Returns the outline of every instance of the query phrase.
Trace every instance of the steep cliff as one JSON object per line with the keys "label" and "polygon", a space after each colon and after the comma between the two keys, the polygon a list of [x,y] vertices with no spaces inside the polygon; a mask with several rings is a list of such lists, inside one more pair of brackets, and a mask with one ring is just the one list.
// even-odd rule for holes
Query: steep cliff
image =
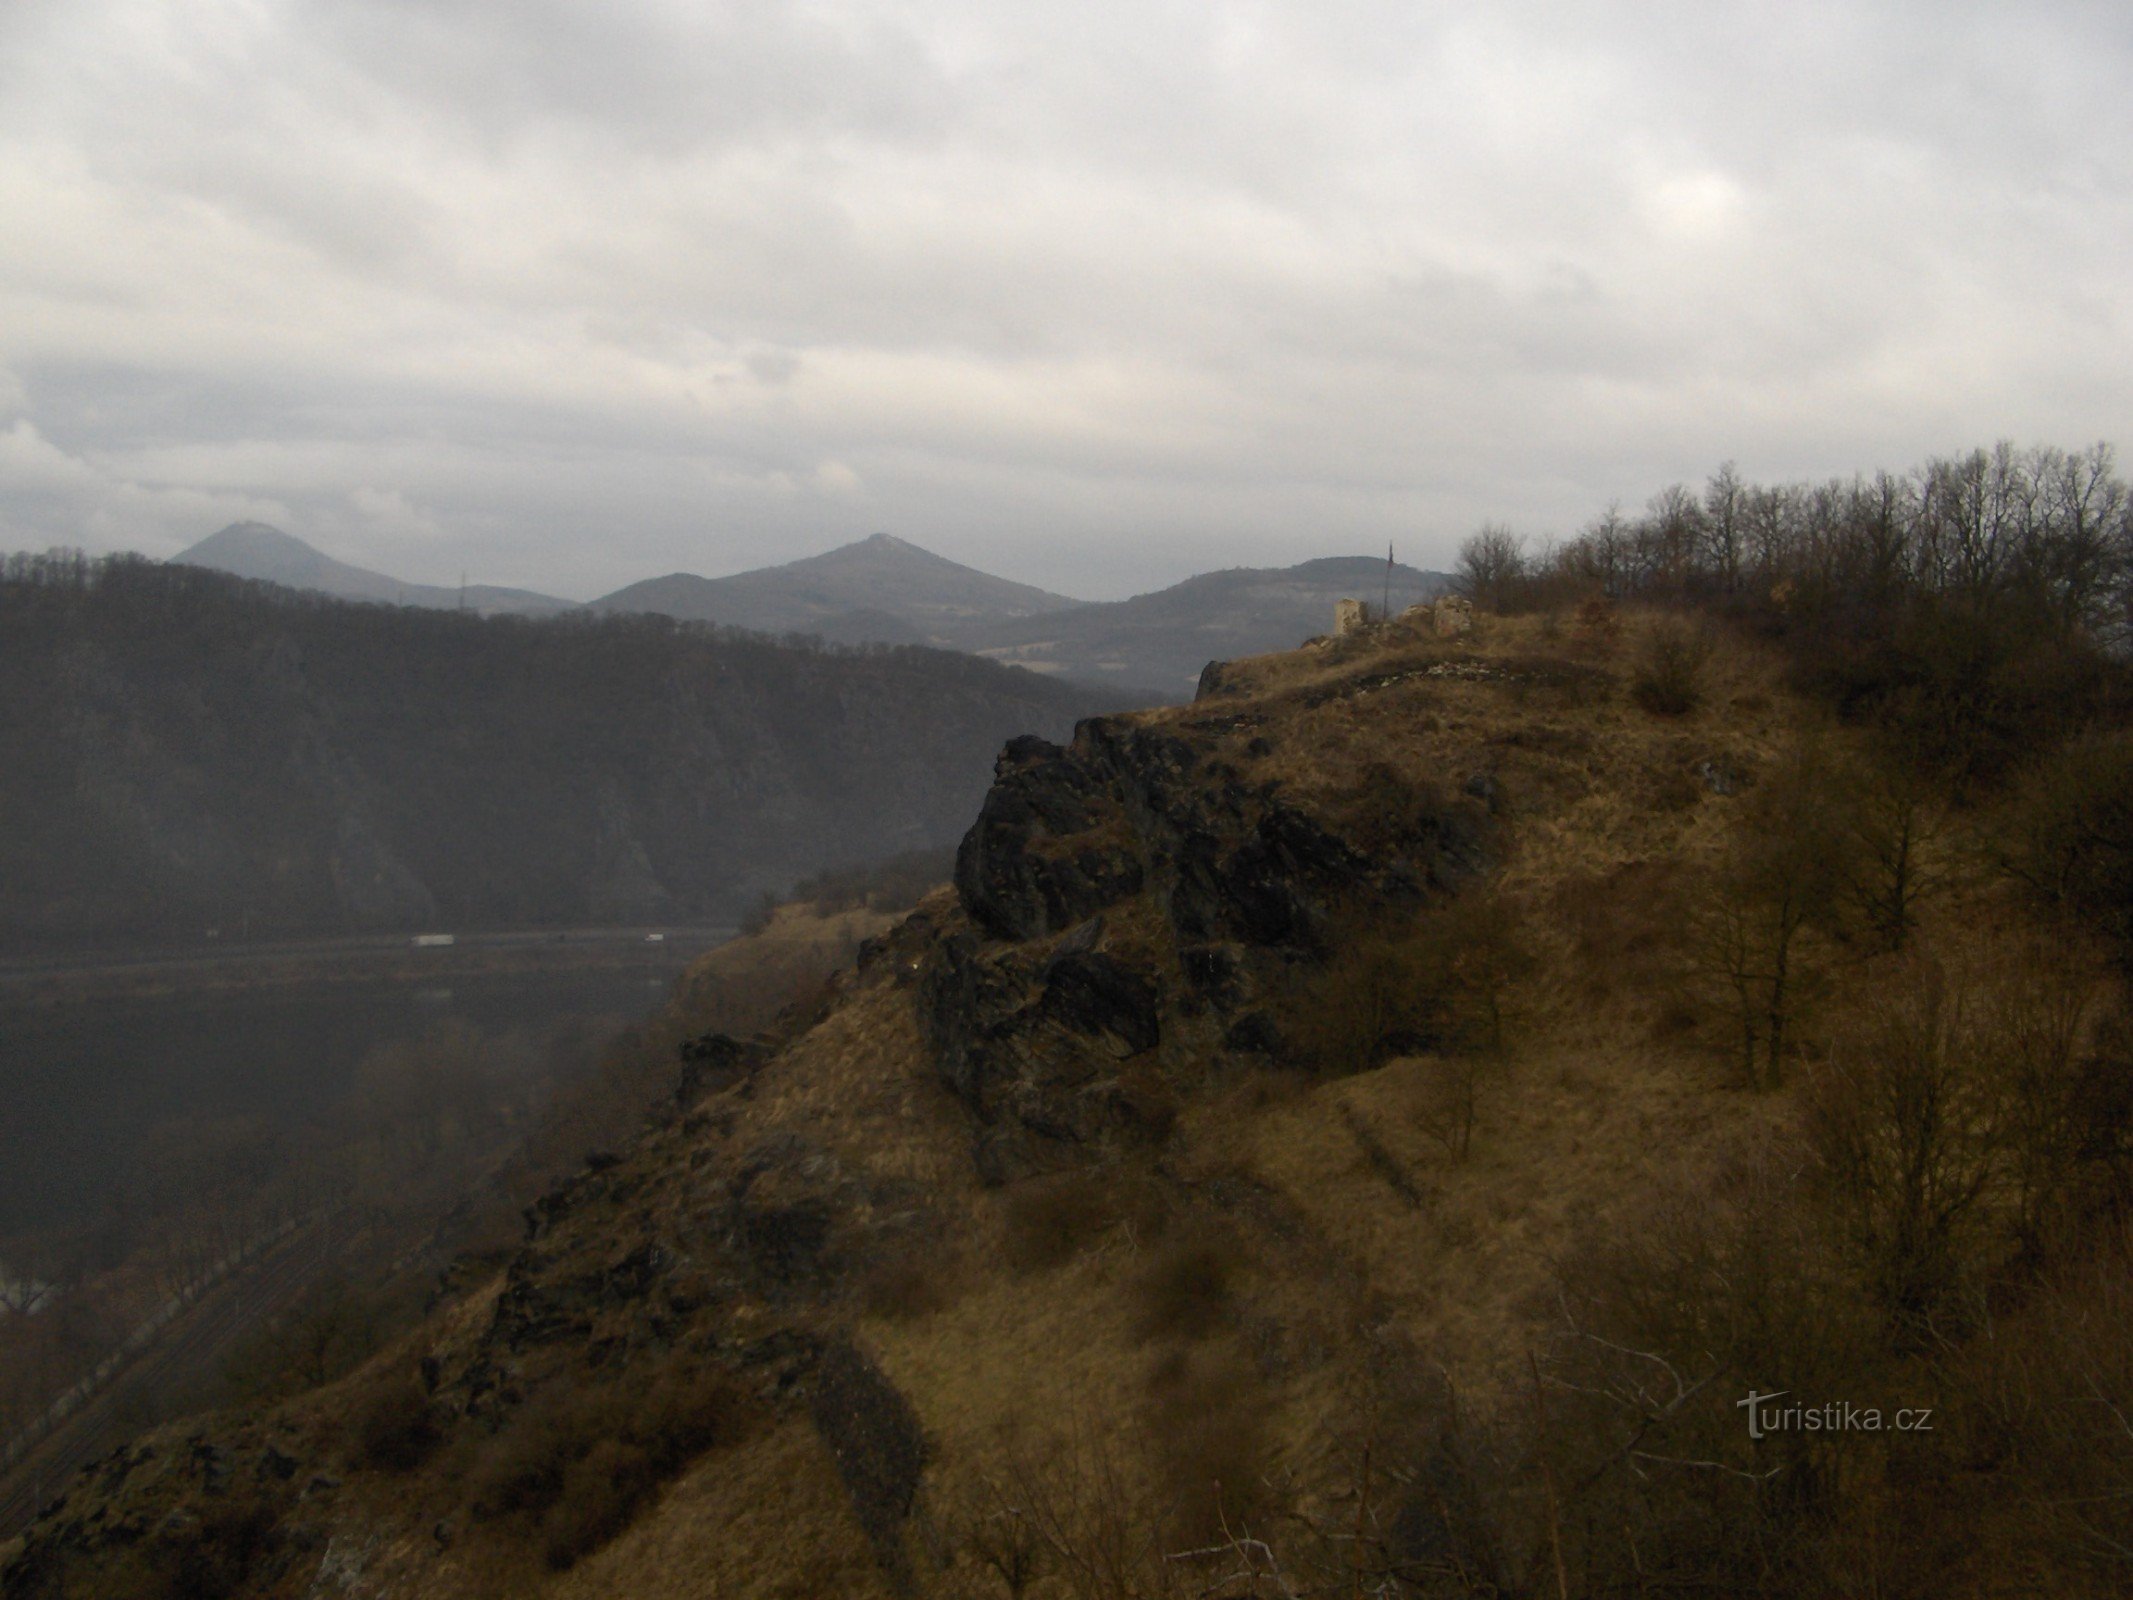
{"label": "steep cliff", "polygon": [[[1067,743],[1009,742],[945,890],[873,944],[831,992],[754,1040],[696,1040],[657,1124],[532,1207],[524,1243],[500,1274],[455,1274],[419,1332],[364,1371],[279,1410],[168,1427],[104,1462],[33,1528],[0,1570],[8,1593],[763,1595],[1281,1593],[1268,1563],[1320,1557],[1342,1593],[1557,1593],[1569,1549],[1624,1594],[1663,1560],[1732,1594],[1773,1569],[1732,1530],[1778,1526],[1729,1385],[1782,1378],[1844,1319],[1788,1321],[1800,1230],[1709,1234],[1770,1191],[1751,1152],[1792,1138],[1788,1103],[1728,1086],[1725,1027],[1682,976],[1686,900],[1668,886],[1716,870],[1811,714],[1752,649],[1710,667],[1711,716],[1654,718],[1624,693],[1618,643],[1496,621],[1465,641],[1377,634],[1227,668],[1194,706],[1083,721]],[[1588,1319],[1595,1304],[1678,1311],[1774,1271],[1786,1289],[1643,1350]],[[1666,1273],[1602,1303],[1588,1289],[1647,1239]],[[1819,1457],[1783,1456],[1786,1492],[1820,1496]]]}

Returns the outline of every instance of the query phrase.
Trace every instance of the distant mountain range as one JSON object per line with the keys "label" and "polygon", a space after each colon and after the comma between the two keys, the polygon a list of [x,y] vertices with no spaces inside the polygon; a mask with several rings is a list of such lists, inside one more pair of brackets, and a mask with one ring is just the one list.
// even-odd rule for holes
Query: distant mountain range
{"label": "distant mountain range", "polygon": [[682,573],[636,583],[590,603],[595,611],[649,612],[771,632],[811,633],[836,642],[949,643],[958,631],[1079,607],[1084,602],[982,573],[884,533],[787,564],[713,579]]}
{"label": "distant mountain range", "polygon": [[482,614],[552,615],[574,609],[576,603],[529,591],[488,585],[470,585],[463,588],[416,584],[335,560],[300,539],[260,522],[241,522],[225,527],[172,558],[178,564],[196,566],[345,599],[408,605],[432,609],[463,609]]}
{"label": "distant mountain range", "polygon": [[[883,533],[821,554],[716,579],[681,573],[638,582],[588,603],[592,612],[658,614],[773,634],[806,634],[837,644],[924,644],[970,652],[1059,677],[1101,684],[1112,694],[1156,700],[1184,699],[1205,662],[1280,651],[1329,628],[1336,600],[1383,598],[1388,566],[1373,557],[1324,558],[1280,569],[1241,568],[1203,574],[1163,590],[1117,602],[1086,602],[989,575]],[[462,590],[408,583],[334,560],[290,535],[256,522],[226,528],[176,557],[176,561],[346,598],[496,614],[550,615],[575,608],[573,603],[526,591],[477,585]],[[1394,606],[1432,598],[1451,583],[1446,574],[1400,565],[1389,573]]]}

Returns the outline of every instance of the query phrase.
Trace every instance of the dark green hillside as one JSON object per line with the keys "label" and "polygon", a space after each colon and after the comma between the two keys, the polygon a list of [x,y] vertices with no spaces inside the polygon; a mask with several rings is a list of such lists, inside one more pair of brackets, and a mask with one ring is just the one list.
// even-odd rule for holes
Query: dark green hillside
{"label": "dark green hillside", "polygon": [[13,557],[0,580],[0,940],[10,943],[378,928],[716,917],[822,866],[951,842],[983,790],[1000,741],[1020,731],[1061,732],[1097,707],[1084,692],[970,658],[921,649],[819,650],[641,616],[533,620],[336,603],[192,569],[123,558]]}

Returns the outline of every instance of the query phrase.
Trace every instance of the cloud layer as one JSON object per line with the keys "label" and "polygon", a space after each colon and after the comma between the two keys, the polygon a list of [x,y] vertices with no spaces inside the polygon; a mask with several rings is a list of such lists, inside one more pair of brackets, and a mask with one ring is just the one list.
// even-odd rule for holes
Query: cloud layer
{"label": "cloud layer", "polygon": [[1091,597],[1131,593],[1204,568],[1376,548],[1438,562],[1484,517],[1545,534],[1733,457],[1753,477],[1892,466],[2002,436],[2075,445],[2111,435],[2132,409],[2133,17],[2107,4],[1434,5],[923,0],[804,4],[538,0],[20,0],[0,12],[0,548],[63,542],[166,554],[240,515],[272,520],[344,557],[429,582],[475,577],[585,596],[661,570],[735,571],[885,529],[999,572]]}

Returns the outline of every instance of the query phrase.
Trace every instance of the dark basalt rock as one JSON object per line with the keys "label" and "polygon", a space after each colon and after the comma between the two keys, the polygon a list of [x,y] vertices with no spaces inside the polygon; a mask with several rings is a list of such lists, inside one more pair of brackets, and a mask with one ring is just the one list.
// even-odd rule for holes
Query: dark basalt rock
{"label": "dark basalt rock", "polygon": [[1157,1048],[1161,1040],[1161,989],[1147,974],[1072,937],[1047,954],[983,945],[966,934],[943,940],[921,977],[921,1007],[935,1059],[945,1079],[974,1114],[979,1168],[990,1181],[1049,1166],[1107,1137],[1133,1137],[1142,1122],[1118,1084],[1122,1064]]}
{"label": "dark basalt rock", "polygon": [[735,1204],[732,1239],[744,1256],[758,1285],[775,1288],[792,1287],[822,1278],[835,1217],[827,1201],[807,1200],[796,1204],[752,1206],[744,1202]]}
{"label": "dark basalt rock", "polygon": [[732,1085],[757,1069],[768,1054],[760,1043],[739,1041],[726,1034],[714,1031],[683,1042],[679,1048],[682,1065],[675,1101],[684,1111],[706,1096]]}
{"label": "dark basalt rock", "polygon": [[592,1308],[565,1286],[546,1281],[538,1274],[538,1262],[523,1253],[511,1266],[492,1315],[491,1331],[496,1344],[513,1353],[563,1340],[582,1337],[590,1330]]}
{"label": "dark basalt rock", "polygon": [[1185,945],[1178,951],[1180,968],[1186,986],[1185,1009],[1194,1014],[1210,1005],[1222,1011],[1230,1010],[1243,995],[1247,972],[1240,951],[1234,944]]}
{"label": "dark basalt rock", "polygon": [[[1382,908],[1453,891],[1487,866],[1488,787],[1447,804],[1405,787],[1390,770],[1368,775],[1352,809],[1363,819],[1360,839],[1346,837],[1322,815],[1285,800],[1271,783],[1255,785],[1172,730],[1114,717],[1085,720],[1065,747],[1025,738],[1008,745],[979,818],[957,853],[956,892],[975,932],[945,931],[914,956],[920,1011],[940,1072],[975,1115],[978,1163],[989,1178],[1057,1164],[1095,1141],[1140,1138],[1148,1129],[1118,1085],[1122,1063],[1158,1051],[1167,1023],[1215,1012],[1230,1018],[1227,1049],[1279,1055],[1280,1037],[1255,1002],[1265,976],[1322,956],[1335,919],[1348,907]],[[1145,889],[1168,923],[1179,956],[1174,976],[1104,948],[1104,913]]]}
{"label": "dark basalt rock", "polygon": [[976,822],[960,843],[954,881],[965,910],[987,931],[1000,938],[1032,939],[1070,927],[1141,888],[1141,865],[1132,852],[1092,841],[1071,849],[1046,849],[1046,845],[1090,833],[1104,817],[1116,815],[1116,799],[1101,774],[1045,740],[1027,736],[1010,742],[996,764],[996,776]]}
{"label": "dark basalt rock", "polygon": [[604,1271],[592,1289],[594,1297],[602,1305],[611,1306],[643,1297],[673,1269],[674,1256],[656,1241],[647,1241],[618,1260]]}
{"label": "dark basalt rock", "polygon": [[812,1421],[835,1462],[857,1518],[884,1574],[897,1594],[914,1592],[914,1576],[904,1534],[916,1504],[929,1454],[923,1430],[909,1402],[873,1362],[847,1340],[839,1338],[828,1343],[819,1354],[809,1401]]}
{"label": "dark basalt rock", "polygon": [[1115,1040],[1121,1057],[1154,1048],[1160,1037],[1157,989],[1131,968],[1104,954],[1072,952],[1056,956],[1045,966],[1038,1011],[1080,1037]]}
{"label": "dark basalt rock", "polygon": [[1210,660],[1204,667],[1197,681],[1194,699],[1194,704],[1214,698],[1239,693],[1239,687],[1228,669],[1230,663],[1220,660]]}

